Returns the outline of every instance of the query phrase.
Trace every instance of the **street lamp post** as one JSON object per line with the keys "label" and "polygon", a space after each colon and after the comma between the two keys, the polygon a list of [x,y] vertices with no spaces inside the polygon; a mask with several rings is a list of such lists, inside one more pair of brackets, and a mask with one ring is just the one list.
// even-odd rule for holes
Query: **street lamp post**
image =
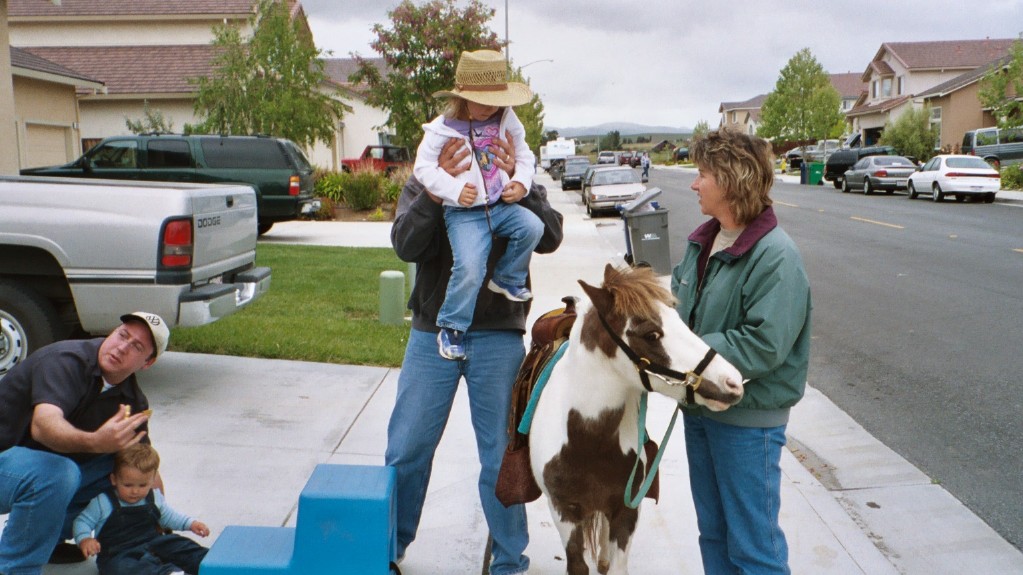
{"label": "street lamp post", "polygon": [[552,59],[540,59],[528,63],[519,67],[519,71],[533,64],[543,62],[553,63],[555,61]]}

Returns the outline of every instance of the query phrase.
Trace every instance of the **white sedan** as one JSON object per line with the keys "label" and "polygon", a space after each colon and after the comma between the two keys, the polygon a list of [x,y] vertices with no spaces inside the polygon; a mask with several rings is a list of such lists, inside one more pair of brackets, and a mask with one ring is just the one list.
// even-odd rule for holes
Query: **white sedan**
{"label": "white sedan", "polygon": [[628,166],[621,166],[593,170],[583,188],[583,200],[586,206],[587,214],[592,216],[595,212],[602,211],[614,212],[621,206],[635,199],[646,190],[646,186],[641,183],[639,173]]}
{"label": "white sedan", "polygon": [[954,195],[957,201],[964,201],[968,195],[982,198],[987,203],[992,203],[1001,185],[1000,173],[979,157],[966,155],[939,155],[934,157],[908,178],[908,197],[913,200],[920,194],[930,194],[933,201],[941,203],[947,195]]}

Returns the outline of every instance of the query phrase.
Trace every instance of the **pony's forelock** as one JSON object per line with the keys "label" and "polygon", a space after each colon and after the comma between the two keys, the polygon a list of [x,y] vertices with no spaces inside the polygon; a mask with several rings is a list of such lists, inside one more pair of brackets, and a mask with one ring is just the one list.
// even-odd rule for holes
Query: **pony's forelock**
{"label": "pony's forelock", "polygon": [[652,268],[647,267],[617,269],[606,275],[602,286],[612,294],[615,304],[615,312],[626,317],[637,317],[652,318],[660,313],[655,304],[660,303],[674,308],[675,299],[670,292],[658,280]]}

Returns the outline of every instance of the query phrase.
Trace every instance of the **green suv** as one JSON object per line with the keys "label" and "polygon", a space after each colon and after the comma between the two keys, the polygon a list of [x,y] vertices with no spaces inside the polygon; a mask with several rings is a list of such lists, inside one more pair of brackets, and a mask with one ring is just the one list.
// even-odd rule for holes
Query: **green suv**
{"label": "green suv", "polygon": [[20,174],[28,176],[77,177],[109,179],[206,183],[244,183],[256,189],[258,230],[263,235],[277,222],[297,219],[301,215],[319,210],[319,201],[313,197],[313,169],[301,150],[292,142],[285,139],[257,136],[178,135],[161,134],[153,135],[117,136],[104,139],[74,162],[60,166],[23,169]]}

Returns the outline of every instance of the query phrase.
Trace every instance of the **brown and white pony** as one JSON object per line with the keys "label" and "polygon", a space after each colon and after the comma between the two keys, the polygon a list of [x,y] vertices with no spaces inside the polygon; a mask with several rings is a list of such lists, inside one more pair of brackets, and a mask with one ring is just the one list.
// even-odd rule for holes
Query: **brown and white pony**
{"label": "brown and white pony", "polygon": [[[571,331],[567,350],[554,368],[536,406],[529,434],[532,471],[546,497],[566,551],[567,573],[574,575],[593,573],[623,575],[628,573],[627,560],[630,542],[638,520],[638,502],[634,509],[624,502],[639,490],[625,494],[638,455],[645,461],[644,453],[637,454],[640,402],[648,384],[653,391],[680,401],[694,401],[715,410],[725,410],[743,397],[742,376],[730,363],[718,356],[682,322],[673,306],[674,299],[649,268],[615,270],[608,264],[602,286],[598,288],[579,281],[591,302],[580,302],[577,319]],[[637,482],[642,479],[644,465],[639,465]]]}

